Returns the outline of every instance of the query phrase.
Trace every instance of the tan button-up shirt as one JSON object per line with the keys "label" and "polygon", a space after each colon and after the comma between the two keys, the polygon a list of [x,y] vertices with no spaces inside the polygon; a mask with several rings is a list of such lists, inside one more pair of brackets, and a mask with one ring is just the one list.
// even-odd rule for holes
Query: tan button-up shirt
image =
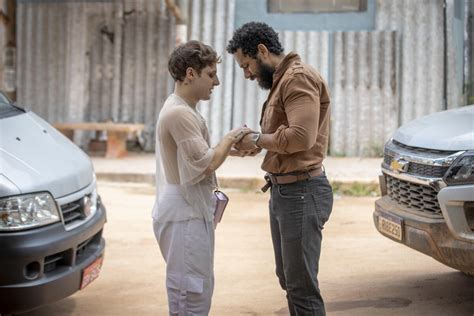
{"label": "tan button-up shirt", "polygon": [[327,84],[319,73],[311,67],[301,62],[300,57],[294,53],[289,53],[277,67],[273,77],[273,84],[268,97],[263,107],[260,125],[263,134],[271,134],[272,136],[259,141],[259,145],[268,150],[262,165],[262,169],[271,173],[285,173],[299,171],[304,171],[320,167],[327,152],[330,122],[330,99]]}

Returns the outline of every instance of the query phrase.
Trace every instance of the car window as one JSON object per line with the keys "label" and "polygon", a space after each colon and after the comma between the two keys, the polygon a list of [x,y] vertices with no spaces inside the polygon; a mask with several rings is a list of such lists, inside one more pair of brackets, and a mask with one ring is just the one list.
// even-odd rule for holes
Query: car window
{"label": "car window", "polygon": [[8,99],[0,93],[0,119],[1,119],[17,115],[18,115],[25,112],[20,109],[10,104]]}

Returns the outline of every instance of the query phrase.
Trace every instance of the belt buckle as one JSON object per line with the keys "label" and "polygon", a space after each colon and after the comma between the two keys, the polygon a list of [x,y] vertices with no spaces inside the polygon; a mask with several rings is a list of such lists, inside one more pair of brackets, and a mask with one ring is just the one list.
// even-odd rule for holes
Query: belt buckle
{"label": "belt buckle", "polygon": [[260,190],[262,190],[263,193],[267,192],[270,187],[271,187],[273,182],[272,179],[272,175],[268,173],[266,173],[264,177],[266,183],[265,184]]}
{"label": "belt buckle", "polygon": [[266,182],[266,183],[261,189],[261,191],[265,193],[271,186],[272,184],[272,180],[271,175],[267,173],[268,174],[265,174],[264,178]]}

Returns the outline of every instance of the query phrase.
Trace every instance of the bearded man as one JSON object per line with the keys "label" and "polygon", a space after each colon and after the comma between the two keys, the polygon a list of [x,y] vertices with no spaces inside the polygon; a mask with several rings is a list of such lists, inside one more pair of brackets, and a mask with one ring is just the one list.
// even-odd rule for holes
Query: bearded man
{"label": "bearded man", "polygon": [[262,166],[266,174],[267,185],[263,189],[272,188],[269,206],[271,231],[276,265],[276,272],[281,286],[287,293],[288,306],[291,315],[325,315],[325,310],[317,279],[322,238],[322,230],[331,213],[333,202],[333,193],[322,166],[328,147],[330,116],[330,99],[327,84],[320,74],[310,66],[302,62],[299,56],[293,51],[285,55],[277,33],[265,23],[250,22],[235,31],[227,47],[242,70],[246,79],[257,80],[262,89],[269,89],[269,95],[263,106],[260,123],[261,133],[249,133],[234,147],[236,152],[242,156],[257,154],[262,148],[267,150]]}

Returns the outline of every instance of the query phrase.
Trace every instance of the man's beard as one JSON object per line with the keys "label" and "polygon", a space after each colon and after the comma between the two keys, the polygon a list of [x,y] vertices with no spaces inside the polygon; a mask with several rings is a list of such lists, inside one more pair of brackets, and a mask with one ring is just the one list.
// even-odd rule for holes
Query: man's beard
{"label": "man's beard", "polygon": [[259,79],[261,79],[257,81],[261,88],[266,89],[266,90],[271,89],[273,82],[273,75],[276,69],[272,67],[263,63],[260,59],[261,58],[257,58],[258,74]]}

